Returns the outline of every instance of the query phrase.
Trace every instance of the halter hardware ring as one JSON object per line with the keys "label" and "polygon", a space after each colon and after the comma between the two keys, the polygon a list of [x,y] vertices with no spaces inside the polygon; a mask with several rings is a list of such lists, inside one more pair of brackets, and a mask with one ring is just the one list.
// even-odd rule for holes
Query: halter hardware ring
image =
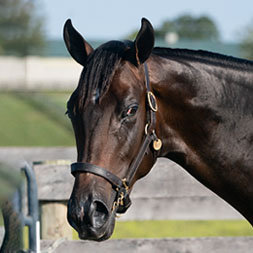
{"label": "halter hardware ring", "polygon": [[[148,135],[149,124],[148,122],[145,126],[145,131],[144,129],[145,135]],[[153,128],[152,133],[155,139],[157,139],[157,137],[154,129]]]}
{"label": "halter hardware ring", "polygon": [[149,92],[148,90],[147,95],[149,106],[150,107],[152,111],[157,112],[158,108],[156,98],[154,94],[150,91]]}
{"label": "halter hardware ring", "polygon": [[149,125],[148,122],[145,126],[145,135],[148,135],[148,129]]}

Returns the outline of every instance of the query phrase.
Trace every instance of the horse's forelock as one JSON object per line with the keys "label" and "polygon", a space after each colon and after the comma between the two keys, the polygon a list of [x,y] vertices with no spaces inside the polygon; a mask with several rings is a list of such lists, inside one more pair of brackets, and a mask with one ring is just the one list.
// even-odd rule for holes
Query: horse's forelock
{"label": "horse's forelock", "polygon": [[76,100],[77,98],[78,107],[84,108],[87,104],[87,103],[91,101],[95,103],[99,103],[104,96],[108,90],[115,72],[120,64],[122,58],[126,47],[125,43],[117,41],[112,41],[103,45],[98,48],[88,57],[86,65],[85,65],[76,91],[77,93]]}

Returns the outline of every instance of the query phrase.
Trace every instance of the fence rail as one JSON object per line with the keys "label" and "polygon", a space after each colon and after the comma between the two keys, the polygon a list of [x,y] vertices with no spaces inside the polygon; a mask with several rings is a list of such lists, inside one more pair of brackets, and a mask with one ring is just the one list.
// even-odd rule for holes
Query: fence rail
{"label": "fence rail", "polygon": [[[196,219],[200,220],[217,219],[242,219],[242,216],[229,205],[212,192],[205,187],[174,163],[166,159],[159,159],[155,166],[147,176],[136,183],[131,194],[132,201],[132,205],[127,212],[121,219],[124,220],[153,220],[176,219],[191,220]],[[37,178],[38,188],[38,197],[40,201],[55,202],[59,201],[63,202],[68,200],[72,190],[74,179],[70,173],[70,169],[69,165],[40,164],[34,166],[35,173]]]}
{"label": "fence rail", "polygon": [[13,165],[13,167],[19,168],[23,166],[24,165],[24,161],[26,161],[31,164],[35,161],[59,160],[66,160],[75,161],[76,159],[76,148],[74,147],[0,147],[0,161],[4,162],[4,163]]}
{"label": "fence rail", "polygon": [[100,243],[96,242],[78,241],[59,240],[57,241],[42,241],[41,247],[45,250],[41,252],[67,253],[69,252],[82,253],[100,252],[107,253],[121,252],[122,253],[131,253],[129,252],[139,253],[204,253],[252,253],[253,243],[253,237],[213,237],[211,238],[180,238],[174,239],[170,238],[158,239],[131,239],[111,240]]}
{"label": "fence rail", "polygon": [[[191,219],[242,219],[242,216],[229,205],[201,184],[180,167],[166,159],[159,159],[155,166],[147,176],[137,182],[131,195],[133,204],[127,212],[122,218],[122,220],[155,219]],[[64,165],[43,164],[34,166],[38,187],[38,195],[40,201],[44,201],[63,202],[68,200],[73,186],[74,179],[71,175],[69,165]],[[68,160],[70,163],[76,160],[76,149],[73,147],[63,148],[65,147],[51,148],[2,148],[0,150],[0,160],[5,161],[9,160],[18,164],[23,160],[30,162],[35,161],[58,160]]]}

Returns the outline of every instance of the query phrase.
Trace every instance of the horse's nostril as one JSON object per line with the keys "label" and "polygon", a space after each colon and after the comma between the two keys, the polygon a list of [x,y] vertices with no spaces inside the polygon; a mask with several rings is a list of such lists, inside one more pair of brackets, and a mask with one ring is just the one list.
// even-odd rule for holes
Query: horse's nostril
{"label": "horse's nostril", "polygon": [[73,202],[69,201],[68,208],[68,215],[67,217],[69,222],[76,230],[81,231],[92,228],[95,229],[99,229],[108,221],[110,214],[106,205],[102,202],[98,200],[92,201],[86,200],[85,202],[83,201],[78,205],[74,202],[77,205],[73,205]]}
{"label": "horse's nostril", "polygon": [[94,228],[98,228],[104,225],[105,223],[108,219],[109,213],[107,208],[102,202],[98,201],[94,201],[91,206],[90,209],[90,217],[92,225]]}

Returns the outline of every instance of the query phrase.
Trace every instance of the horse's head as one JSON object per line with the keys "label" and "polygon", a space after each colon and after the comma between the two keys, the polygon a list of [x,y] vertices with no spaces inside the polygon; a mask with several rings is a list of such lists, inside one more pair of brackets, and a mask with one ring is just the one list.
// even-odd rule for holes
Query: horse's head
{"label": "horse's head", "polygon": [[153,28],[147,20],[143,19],[141,28],[134,42],[128,42],[111,41],[94,50],[73,27],[69,19],[66,23],[64,29],[64,39],[69,52],[76,61],[82,65],[83,69],[77,89],[73,93],[68,103],[68,114],[72,122],[75,134],[78,154],[78,163],[72,164],[72,173],[75,177],[75,182],[73,190],[68,206],[68,219],[70,223],[78,232],[81,239],[104,240],[110,237],[113,231],[116,213],[123,213],[130,205],[129,195],[135,181],[148,173],[155,161],[157,153],[149,145],[152,141],[157,141],[155,131],[155,119],[156,101],[150,90],[147,72],[143,65],[150,55],[153,48],[154,40]]}

